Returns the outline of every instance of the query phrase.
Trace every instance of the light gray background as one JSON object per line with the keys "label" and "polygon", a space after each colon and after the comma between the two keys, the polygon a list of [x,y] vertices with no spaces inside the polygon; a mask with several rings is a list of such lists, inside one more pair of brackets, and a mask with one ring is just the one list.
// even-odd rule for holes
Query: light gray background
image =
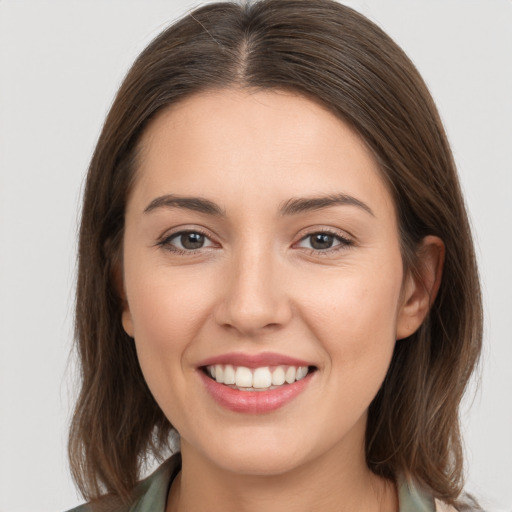
{"label": "light gray background", "polygon": [[[65,446],[73,389],[73,366],[68,361],[72,331],[73,276],[77,214],[84,174],[107,109],[125,72],[137,54],[165,25],[199,3],[186,1],[86,1],[0,0],[0,512],[62,510],[79,503],[68,473]],[[512,4],[510,0],[368,0],[349,3],[381,25],[406,50],[424,76],[439,107],[453,147],[474,228],[485,296],[486,330],[481,385],[470,413],[464,414],[468,464],[468,488],[487,499],[493,510],[512,511],[512,370],[512,70]]]}

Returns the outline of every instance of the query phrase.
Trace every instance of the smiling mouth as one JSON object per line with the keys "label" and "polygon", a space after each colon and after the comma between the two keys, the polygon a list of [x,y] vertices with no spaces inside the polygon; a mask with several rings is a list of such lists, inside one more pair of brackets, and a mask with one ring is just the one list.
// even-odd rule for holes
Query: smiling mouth
{"label": "smiling mouth", "polygon": [[252,368],[227,364],[215,364],[201,367],[201,370],[212,380],[236,390],[252,392],[273,390],[288,386],[303,379],[318,369],[314,366],[295,366],[289,365],[267,366]]}

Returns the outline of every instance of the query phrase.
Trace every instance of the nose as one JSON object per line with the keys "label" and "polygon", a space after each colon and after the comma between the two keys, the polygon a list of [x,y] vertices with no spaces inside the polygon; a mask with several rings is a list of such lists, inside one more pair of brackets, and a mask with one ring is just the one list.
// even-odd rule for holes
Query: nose
{"label": "nose", "polygon": [[286,292],[286,281],[275,257],[270,250],[256,249],[253,245],[251,249],[241,251],[230,264],[225,277],[224,293],[216,309],[215,315],[217,323],[227,329],[233,330],[245,336],[256,337],[262,334],[282,328],[289,322],[292,316],[292,310],[289,298]]}

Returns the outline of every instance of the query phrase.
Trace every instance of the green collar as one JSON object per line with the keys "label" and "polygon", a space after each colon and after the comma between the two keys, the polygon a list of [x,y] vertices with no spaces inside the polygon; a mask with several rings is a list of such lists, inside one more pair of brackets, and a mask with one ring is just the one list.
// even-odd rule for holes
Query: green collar
{"label": "green collar", "polygon": [[[171,483],[181,469],[181,454],[177,453],[166,461],[153,473],[138,484],[134,491],[131,503],[111,508],[102,499],[96,505],[90,504],[85,504],[68,512],[116,512],[164,512],[168,493]],[[400,478],[398,484],[399,512],[435,512],[435,506],[433,498],[426,492],[414,484],[411,479]]]}
{"label": "green collar", "polygon": [[410,479],[405,477],[400,477],[397,484],[398,489],[399,505],[399,512],[435,512],[435,503],[433,497],[423,489],[418,486]]}

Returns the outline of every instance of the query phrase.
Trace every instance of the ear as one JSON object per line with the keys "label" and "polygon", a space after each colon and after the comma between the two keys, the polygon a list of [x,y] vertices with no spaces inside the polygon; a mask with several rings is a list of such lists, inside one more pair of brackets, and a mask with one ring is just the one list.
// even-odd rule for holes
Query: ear
{"label": "ear", "polygon": [[441,239],[435,236],[427,236],[422,241],[417,252],[418,264],[417,272],[409,271],[404,280],[401,304],[397,319],[396,339],[403,339],[414,333],[420,326],[426,317],[437,295],[441,281],[445,255],[445,246]]}
{"label": "ear", "polygon": [[122,320],[122,324],[123,328],[127,335],[131,337],[132,339],[134,336],[133,329],[133,325],[131,313],[129,309],[128,303],[125,301],[123,305]]}
{"label": "ear", "polygon": [[121,321],[123,328],[127,335],[133,338],[133,325],[132,318],[129,306],[126,295],[124,283],[123,273],[121,264],[118,261],[114,266],[112,274],[114,283],[115,289],[119,298],[121,302],[122,308],[122,312]]}

